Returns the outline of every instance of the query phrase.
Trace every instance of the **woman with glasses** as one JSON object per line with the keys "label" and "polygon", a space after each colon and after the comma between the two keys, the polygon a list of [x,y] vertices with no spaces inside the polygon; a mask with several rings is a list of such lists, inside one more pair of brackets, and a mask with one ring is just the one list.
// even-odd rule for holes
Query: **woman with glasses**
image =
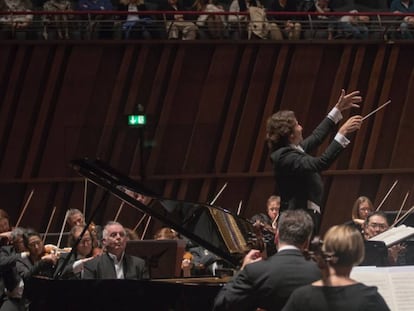
{"label": "woman with glasses", "polygon": [[371,201],[368,197],[364,196],[359,196],[354,203],[352,210],[352,224],[362,233],[363,233],[364,225],[366,218],[367,220],[368,215],[374,212],[374,207]]}
{"label": "woman with glasses", "polygon": [[[75,225],[71,230],[68,240],[68,245],[72,248],[76,246],[76,250],[70,254],[65,254],[61,256],[59,262],[59,268],[63,270],[61,277],[65,279],[81,279],[83,272],[83,267],[84,263],[94,257],[94,236],[88,228],[85,232],[81,239],[77,245],[76,244],[84,228],[83,226]],[[67,260],[66,257],[70,255],[72,257]],[[60,265],[66,264],[64,268],[60,267],[60,266]]]}

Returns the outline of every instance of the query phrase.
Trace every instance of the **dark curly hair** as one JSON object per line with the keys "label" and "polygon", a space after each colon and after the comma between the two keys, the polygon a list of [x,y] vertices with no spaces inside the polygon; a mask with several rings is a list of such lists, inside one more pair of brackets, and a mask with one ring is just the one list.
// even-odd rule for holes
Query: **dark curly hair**
{"label": "dark curly hair", "polygon": [[272,152],[283,146],[287,146],[289,142],[289,137],[293,132],[297,121],[295,115],[293,111],[285,110],[281,110],[269,117],[267,121],[266,128],[266,141],[269,148],[271,152]]}

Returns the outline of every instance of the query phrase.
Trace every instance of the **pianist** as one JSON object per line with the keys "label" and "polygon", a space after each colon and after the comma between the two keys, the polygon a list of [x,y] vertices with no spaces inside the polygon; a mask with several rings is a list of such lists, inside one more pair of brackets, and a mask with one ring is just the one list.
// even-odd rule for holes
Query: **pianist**
{"label": "pianist", "polygon": [[148,279],[149,275],[144,260],[138,257],[125,254],[125,250],[127,241],[127,237],[125,229],[120,223],[111,221],[106,224],[103,231],[103,238],[102,242],[105,249],[104,253],[85,263],[83,278],[86,279],[133,279],[137,280],[142,279]]}

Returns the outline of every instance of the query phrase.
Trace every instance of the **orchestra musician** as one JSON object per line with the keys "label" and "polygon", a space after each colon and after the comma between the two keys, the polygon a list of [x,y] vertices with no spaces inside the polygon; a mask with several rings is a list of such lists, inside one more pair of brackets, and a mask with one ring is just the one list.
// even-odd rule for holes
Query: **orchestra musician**
{"label": "orchestra musician", "polygon": [[303,256],[302,251],[308,247],[313,229],[313,223],[309,214],[302,210],[289,210],[281,213],[276,235],[277,241],[278,252],[265,260],[262,260],[259,250],[251,250],[245,257],[240,272],[229,281],[220,291],[215,300],[214,307],[214,311],[225,310],[235,310],[239,311],[248,310],[253,310],[260,308],[270,311],[281,310],[293,290],[298,287],[320,279],[321,273],[319,269],[315,263],[306,260]]}
{"label": "orchestra musician", "polygon": [[[97,254],[96,250],[94,253],[94,237],[88,228],[79,242],[76,247],[76,250],[74,251],[72,256],[66,264],[61,275],[61,279],[81,279],[82,277],[85,262],[92,259]],[[68,240],[68,244],[72,249],[75,245],[81,234],[85,226],[75,225],[71,230]],[[59,264],[63,264],[66,256],[68,256],[71,254],[63,254],[59,259]]]}
{"label": "orchestra musician", "polygon": [[271,153],[270,157],[272,162],[277,186],[281,197],[281,211],[289,209],[302,209],[308,211],[314,220],[316,234],[319,229],[323,191],[323,185],[320,172],[327,169],[337,158],[341,152],[350,142],[346,136],[360,128],[362,121],[362,116],[354,116],[350,118],[341,126],[334,139],[322,155],[315,157],[309,154],[321,145],[327,136],[336,128],[336,124],[341,120],[343,111],[358,106],[362,99],[357,90],[346,95],[343,89],[335,106],[309,137],[303,139],[302,134],[303,127],[299,124],[293,111],[283,110],[279,111],[268,118],[266,129],[266,140]]}
{"label": "orchestra musician", "polygon": [[[367,240],[379,234],[384,232],[390,228],[386,214],[380,211],[376,211],[370,214],[369,214],[365,222],[364,227],[364,238]],[[391,265],[398,265],[403,258],[401,258],[405,253],[406,248],[404,244],[400,243],[392,246],[388,248],[388,263]]]}
{"label": "orchestra musician", "polygon": [[23,236],[24,230],[18,226],[10,232],[8,245],[3,245],[0,249],[0,293],[1,297],[0,306],[1,306],[0,310],[25,310],[25,301],[22,299],[24,284],[16,269],[16,262],[20,259],[26,257],[28,254],[23,242]]}
{"label": "orchestra musician", "polygon": [[[67,213],[67,226],[68,224],[70,230],[75,226],[86,226],[85,217],[82,212],[78,209],[72,208],[74,209],[69,209]],[[95,248],[101,248],[101,246],[100,242],[102,238],[102,231],[101,227],[97,225],[92,222],[89,226],[89,231],[93,236],[94,245],[92,246]]]}
{"label": "orchestra musician", "polygon": [[377,287],[367,286],[350,278],[350,274],[353,266],[358,265],[364,259],[364,245],[362,237],[360,233],[356,228],[346,225],[338,225],[329,229],[325,235],[321,250],[317,249],[313,252],[312,257],[318,264],[322,271],[322,279],[299,288],[294,291],[282,311],[329,311],[333,310],[338,311],[356,310],[377,311],[381,311],[390,310],[382,297],[378,292]]}
{"label": "orchestra musician", "polygon": [[359,196],[354,203],[352,210],[352,222],[348,223],[356,227],[363,235],[364,226],[366,218],[367,220],[368,215],[374,212],[374,207],[372,202],[368,197],[364,196]]}
{"label": "orchestra musician", "polygon": [[270,256],[276,253],[276,247],[274,241],[275,234],[277,226],[277,221],[279,216],[280,202],[280,197],[273,195],[268,198],[266,206],[266,213],[261,213],[254,215],[251,219],[256,227],[260,228],[263,233],[264,242],[265,242],[267,256]]}
{"label": "orchestra musician", "polygon": [[18,272],[23,279],[26,280],[33,276],[40,276],[45,277],[52,278],[55,269],[59,254],[53,252],[47,253],[45,247],[45,246],[39,233],[31,229],[26,229],[23,235],[23,242],[29,253],[28,256],[21,259],[16,263],[16,267]]}

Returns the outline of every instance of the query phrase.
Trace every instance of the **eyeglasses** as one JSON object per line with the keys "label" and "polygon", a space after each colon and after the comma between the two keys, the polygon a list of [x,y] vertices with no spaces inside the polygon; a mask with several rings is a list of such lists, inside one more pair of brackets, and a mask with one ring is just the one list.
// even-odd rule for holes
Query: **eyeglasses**
{"label": "eyeglasses", "polygon": [[34,241],[29,243],[28,246],[30,247],[34,247],[42,244],[42,241],[38,240],[40,241]]}
{"label": "eyeglasses", "polygon": [[370,223],[367,225],[374,229],[379,228],[379,229],[384,230],[388,229],[388,225],[384,224],[374,223]]}
{"label": "eyeglasses", "polygon": [[269,208],[269,211],[279,211],[279,208]]}
{"label": "eyeglasses", "polygon": [[92,240],[90,238],[87,238],[83,239],[78,243],[83,245],[91,243]]}

